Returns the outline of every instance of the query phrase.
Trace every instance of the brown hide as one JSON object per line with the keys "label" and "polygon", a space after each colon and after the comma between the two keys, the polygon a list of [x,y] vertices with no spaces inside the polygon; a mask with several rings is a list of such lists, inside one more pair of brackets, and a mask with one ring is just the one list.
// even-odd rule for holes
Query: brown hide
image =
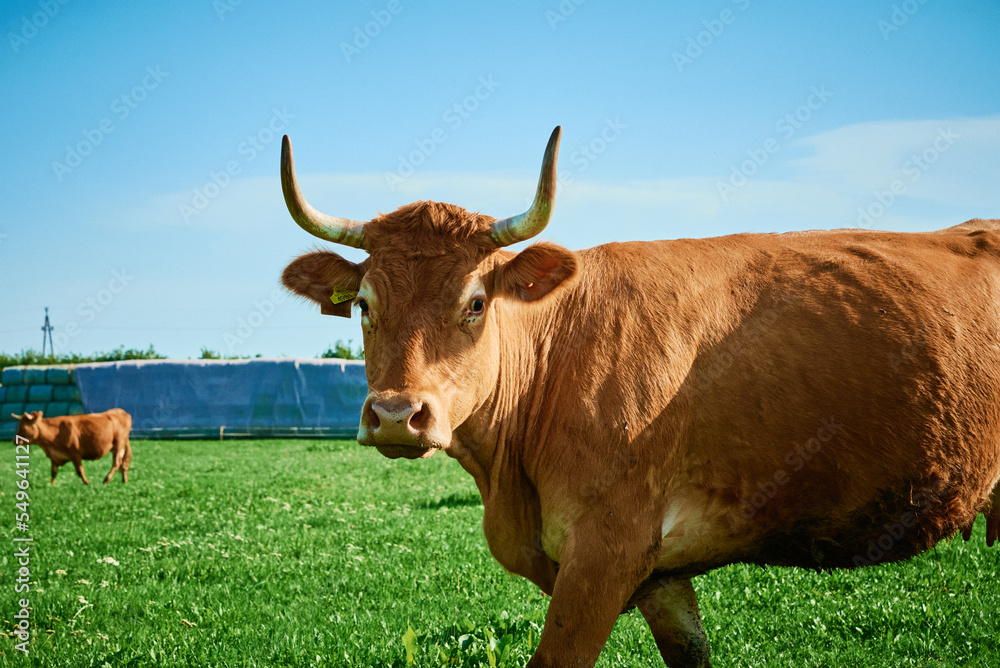
{"label": "brown hide", "polygon": [[[558,305],[558,310],[591,315],[583,332],[577,323],[555,334],[563,353],[552,369],[564,388],[546,404],[562,441],[537,444],[551,454],[535,477],[548,483],[571,465],[561,452],[572,453],[572,471],[620,471],[583,485],[583,497],[612,511],[636,495],[671,521],[656,570],[689,574],[734,561],[827,568],[907,558],[952,534],[983,509],[1000,472],[1000,240],[993,230],[942,236],[840,231],[635,244],[613,244],[581,253],[582,284]],[[609,442],[618,426],[618,443],[609,447],[590,437],[591,448],[574,447],[573,440],[604,428]],[[566,497],[581,487],[575,474],[563,482]],[[581,365],[580,352],[594,350],[605,358]],[[588,512],[579,502],[570,502],[570,515]]]}
{"label": "brown hide", "polygon": [[24,414],[20,419],[16,440],[41,447],[52,463],[51,482],[54,483],[58,467],[70,461],[85,484],[89,484],[82,467],[82,460],[98,460],[112,451],[112,469],[103,481],[107,484],[118,470],[122,470],[122,482],[126,483],[132,454],[129,437],[132,423],[131,416],[124,410],[116,408],[102,413],[85,415],[44,418],[42,411]]}
{"label": "brown hide", "polygon": [[1000,511],[989,499],[1000,478],[1000,221],[975,220],[935,233],[914,234],[845,230],[609,244],[573,253],[552,244],[537,244],[516,255],[486,243],[483,234],[493,219],[444,204],[417,202],[365,226],[366,262],[356,265],[316,253],[299,258],[284,271],[284,285],[328,309],[324,295],[350,290],[362,319],[370,394],[362,415],[359,441],[391,457],[426,457],[444,449],[474,477],[484,501],[484,532],[495,559],[553,596],[541,642],[531,665],[592,665],[621,610],[638,604],[670,665],[708,666],[708,650],[689,577],[735,561],[823,569],[860,566],[909,558],[971,523],[978,512],[988,512],[993,542]]}

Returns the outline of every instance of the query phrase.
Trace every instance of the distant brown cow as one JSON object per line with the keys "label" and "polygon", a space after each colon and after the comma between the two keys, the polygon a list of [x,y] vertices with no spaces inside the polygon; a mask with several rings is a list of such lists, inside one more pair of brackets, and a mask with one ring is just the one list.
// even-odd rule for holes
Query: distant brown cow
{"label": "distant brown cow", "polygon": [[708,666],[710,653],[690,578],[733,562],[829,569],[896,561],[918,554],[987,513],[989,543],[1000,527],[1000,497],[992,493],[1000,477],[1000,220],[975,220],[931,234],[844,230],[608,244],[575,252],[551,243],[536,243],[515,254],[502,247],[539,235],[550,219],[556,184],[557,129],[550,138],[534,203],[525,214],[501,220],[437,202],[416,202],[367,222],[335,218],[309,207],[296,182],[288,138],[282,149],[282,182],[287,205],[296,223],[315,236],[365,250],[370,256],[357,264],[325,250],[298,257],[283,273],[284,285],[319,304],[323,313],[350,316],[352,303],[361,316],[369,393],[362,409],[358,440],[389,457],[421,458],[443,450],[473,476],[484,502],[483,528],[491,553],[506,568],[527,578],[552,596],[539,644],[529,666],[593,666],[621,611],[639,607],[666,663],[674,667]]}
{"label": "distant brown cow", "polygon": [[44,418],[42,411],[11,416],[20,420],[17,435],[31,444],[42,448],[51,461],[51,482],[54,484],[58,468],[68,461],[72,462],[78,474],[85,484],[90,484],[84,472],[81,460],[99,460],[111,450],[113,466],[103,482],[108,483],[116,472],[121,468],[123,483],[127,483],[128,472],[132,455],[129,436],[132,423],[132,417],[123,409],[115,408],[102,413]]}

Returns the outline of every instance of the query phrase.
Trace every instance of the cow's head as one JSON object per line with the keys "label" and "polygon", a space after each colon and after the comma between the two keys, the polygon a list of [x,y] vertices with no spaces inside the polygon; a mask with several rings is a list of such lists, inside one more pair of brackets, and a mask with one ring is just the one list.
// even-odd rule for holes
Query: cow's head
{"label": "cow's head", "polygon": [[357,441],[378,448],[386,457],[427,457],[452,445],[452,433],[483,405],[496,387],[501,353],[501,328],[511,335],[517,324],[504,323],[530,309],[575,275],[577,263],[574,253],[553,244],[538,243],[516,254],[502,248],[540,234],[550,219],[555,196],[557,151],[561,131],[557,126],[547,145],[534,202],[526,213],[501,220],[469,212],[454,205],[420,201],[364,223],[319,213],[305,201],[297,184],[289,139],[283,139],[281,173],[285,201],[294,220],[314,237],[366,250],[370,256],[358,265],[326,250],[297,257],[285,270],[281,279],[287,288],[320,304],[322,313],[350,317],[353,307],[361,317],[369,392],[362,411]]}
{"label": "cow's head", "polygon": [[10,414],[13,418],[19,420],[17,435],[29,441],[33,441],[37,439],[39,431],[39,425],[43,415],[43,411],[37,411],[32,413],[26,412],[22,415]]}

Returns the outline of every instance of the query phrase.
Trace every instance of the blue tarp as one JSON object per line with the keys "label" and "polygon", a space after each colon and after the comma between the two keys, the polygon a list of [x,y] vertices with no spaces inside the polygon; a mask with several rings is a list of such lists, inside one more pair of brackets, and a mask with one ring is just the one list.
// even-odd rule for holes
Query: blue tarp
{"label": "blue tarp", "polygon": [[84,406],[88,413],[119,407],[130,413],[133,419],[133,438],[147,438],[257,436],[307,436],[352,437],[357,433],[360,412],[367,393],[367,383],[363,362],[334,359],[251,359],[247,360],[141,360],[77,365],[74,370]]}

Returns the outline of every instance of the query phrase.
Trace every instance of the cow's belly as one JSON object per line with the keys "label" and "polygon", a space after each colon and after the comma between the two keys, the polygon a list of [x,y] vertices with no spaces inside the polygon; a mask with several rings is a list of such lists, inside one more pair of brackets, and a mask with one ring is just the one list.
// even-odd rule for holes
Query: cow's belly
{"label": "cow's belly", "polygon": [[[697,569],[730,562],[734,551],[744,550],[734,538],[725,518],[732,516],[729,507],[717,507],[706,498],[699,495],[676,500],[669,505],[662,524],[660,554],[655,566],[656,570],[683,570],[692,565]],[[565,517],[557,513],[549,513],[542,516],[542,530],[537,538],[546,555],[557,563],[561,562],[571,527]]]}
{"label": "cow's belly", "polygon": [[[967,471],[958,479],[934,483],[918,480],[901,480],[894,485],[868,490],[868,494],[851,497],[855,504],[834,503],[828,493],[797,497],[794,503],[776,497],[753,514],[745,504],[725,504],[720,499],[733,497],[722,489],[679,486],[672,491],[660,527],[660,547],[654,571],[694,574],[735,562],[824,569],[851,567],[906,559],[927,549],[941,539],[951,535],[971,521],[997,483],[999,472],[992,470],[976,476]],[[551,560],[560,563],[572,527],[563,514],[543,512],[540,546]]]}
{"label": "cow's belly", "polygon": [[710,499],[697,496],[674,498],[668,505],[661,527],[660,553],[655,566],[656,570],[680,571],[693,566],[698,569],[729,561],[728,555],[740,548],[726,519],[731,515],[728,507],[713,503]]}
{"label": "cow's belly", "polygon": [[800,499],[801,506],[767,508],[776,511],[773,515],[745,518],[740,508],[712,502],[711,498],[697,493],[688,497],[675,497],[667,507],[662,524],[660,550],[655,569],[660,571],[699,572],[718,566],[740,561],[765,565],[794,566],[818,569],[847,568],[906,559],[928,549],[940,540],[953,534],[972,520],[983,502],[984,493],[997,483],[995,473],[985,486],[981,480],[965,480],[963,484],[906,484],[894,489],[884,488],[873,494],[870,501],[852,507],[829,505],[822,499]]}
{"label": "cow's belly", "polygon": [[70,460],[69,456],[64,452],[60,451],[58,452],[50,450],[45,453],[54,465],[60,466]]}

